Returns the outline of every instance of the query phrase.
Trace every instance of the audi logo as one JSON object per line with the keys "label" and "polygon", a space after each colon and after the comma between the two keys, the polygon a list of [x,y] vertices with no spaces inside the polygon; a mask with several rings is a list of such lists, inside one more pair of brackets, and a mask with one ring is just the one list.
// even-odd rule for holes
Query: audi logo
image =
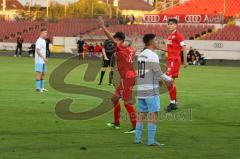
{"label": "audi logo", "polygon": [[185,18],[185,22],[188,23],[199,23],[203,20],[202,19],[201,15],[186,15]]}
{"label": "audi logo", "polygon": [[152,23],[156,23],[160,21],[160,16],[158,15],[144,15],[144,22]]}
{"label": "audi logo", "polygon": [[215,48],[223,48],[223,43],[214,43],[213,46]]}

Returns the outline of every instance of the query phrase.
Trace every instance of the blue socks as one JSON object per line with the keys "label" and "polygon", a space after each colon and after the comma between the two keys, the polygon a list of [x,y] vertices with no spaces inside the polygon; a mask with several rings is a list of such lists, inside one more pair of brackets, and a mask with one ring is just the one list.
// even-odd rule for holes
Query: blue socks
{"label": "blue socks", "polygon": [[41,82],[40,81],[41,85],[40,88],[43,89],[44,87],[44,80],[40,80]]}
{"label": "blue socks", "polygon": [[137,144],[141,142],[141,138],[143,129],[143,122],[137,122],[136,127],[135,141],[133,142]]}
{"label": "blue socks", "polygon": [[41,90],[41,80],[36,80],[36,90]]}
{"label": "blue socks", "polygon": [[155,143],[155,137],[157,125],[153,123],[148,123],[148,143],[146,144],[150,145]]}
{"label": "blue socks", "polygon": [[40,90],[44,88],[44,80],[36,80],[36,90]]}

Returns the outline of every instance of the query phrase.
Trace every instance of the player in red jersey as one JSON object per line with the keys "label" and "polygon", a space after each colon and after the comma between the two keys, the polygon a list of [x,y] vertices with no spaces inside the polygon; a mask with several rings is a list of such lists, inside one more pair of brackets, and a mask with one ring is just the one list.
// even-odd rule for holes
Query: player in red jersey
{"label": "player in red jersey", "polygon": [[[161,48],[161,50],[168,52],[168,56],[167,67],[166,75],[167,75],[173,78],[173,80],[177,78],[178,78],[179,73],[181,64],[181,51],[183,51],[183,64],[185,69],[187,66],[187,55],[186,46],[184,40],[184,36],[180,34],[177,30],[177,25],[178,21],[175,19],[169,19],[168,22],[168,30],[170,34],[168,37],[167,42],[167,48]],[[169,93],[170,99],[170,103],[166,110],[167,112],[171,112],[173,110],[177,109],[177,93],[176,86],[173,81],[173,83],[168,86]]]}
{"label": "player in red jersey", "polygon": [[106,124],[110,127],[117,128],[115,129],[120,129],[120,117],[121,107],[119,101],[121,97],[124,102],[124,104],[127,111],[131,120],[132,128],[131,130],[126,132],[127,133],[135,133],[136,121],[136,112],[133,104],[132,95],[132,90],[135,84],[135,80],[136,74],[133,66],[135,57],[135,52],[137,51],[133,48],[128,46],[129,45],[124,44],[125,37],[124,33],[120,32],[117,32],[113,37],[107,29],[104,24],[103,18],[99,16],[99,27],[102,28],[107,37],[116,44],[117,48],[116,49],[116,54],[118,70],[120,75],[120,81],[119,85],[116,90],[114,96],[113,95],[112,100],[114,107],[114,121],[115,122]]}

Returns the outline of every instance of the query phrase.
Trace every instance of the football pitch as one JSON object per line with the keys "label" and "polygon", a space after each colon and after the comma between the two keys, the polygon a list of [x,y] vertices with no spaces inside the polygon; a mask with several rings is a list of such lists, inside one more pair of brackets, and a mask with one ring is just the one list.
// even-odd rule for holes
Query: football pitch
{"label": "football pitch", "polygon": [[[134,134],[124,134],[123,132],[130,129],[130,124],[127,118],[122,119],[120,130],[113,130],[107,127],[105,123],[112,122],[112,112],[110,112],[86,121],[74,120],[64,120],[58,117],[55,112],[55,107],[56,103],[65,98],[69,98],[74,99],[70,109],[74,112],[86,111],[93,108],[100,103],[102,99],[81,94],[70,94],[59,92],[49,86],[48,82],[46,82],[46,87],[50,91],[45,93],[39,93],[35,92],[34,66],[34,59],[25,57],[19,58],[0,56],[0,70],[1,74],[0,81],[0,159],[240,159],[240,67],[216,66],[190,66],[186,69],[181,69],[181,77],[177,80],[179,103],[179,109],[170,115],[162,113],[162,117],[158,124],[156,139],[165,145],[163,148],[151,147],[144,145],[133,145]],[[107,85],[107,76],[105,76],[105,84],[98,86],[98,78],[93,82],[82,81],[83,73],[86,69],[86,65],[82,65],[73,70],[65,80],[65,82],[113,92],[113,87]],[[48,77],[55,68],[65,60],[61,59],[49,59],[48,65]],[[168,104],[168,94],[166,93],[161,95],[161,109],[163,113],[165,108]],[[143,141],[146,142],[146,126],[145,124],[143,137]],[[123,115],[126,109],[122,106]]]}

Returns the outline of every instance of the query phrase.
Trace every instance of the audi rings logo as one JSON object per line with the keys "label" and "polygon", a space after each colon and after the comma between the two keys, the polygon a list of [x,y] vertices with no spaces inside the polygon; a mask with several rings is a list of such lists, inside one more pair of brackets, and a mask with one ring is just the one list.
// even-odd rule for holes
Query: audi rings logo
{"label": "audi rings logo", "polygon": [[223,48],[223,43],[214,43],[213,46],[215,48]]}
{"label": "audi rings logo", "polygon": [[144,15],[144,22],[149,23],[156,23],[160,22],[160,16],[156,14],[155,15],[153,14],[151,15]]}
{"label": "audi rings logo", "polygon": [[190,23],[199,23],[203,20],[202,19],[201,15],[186,15],[185,18],[185,22]]}

